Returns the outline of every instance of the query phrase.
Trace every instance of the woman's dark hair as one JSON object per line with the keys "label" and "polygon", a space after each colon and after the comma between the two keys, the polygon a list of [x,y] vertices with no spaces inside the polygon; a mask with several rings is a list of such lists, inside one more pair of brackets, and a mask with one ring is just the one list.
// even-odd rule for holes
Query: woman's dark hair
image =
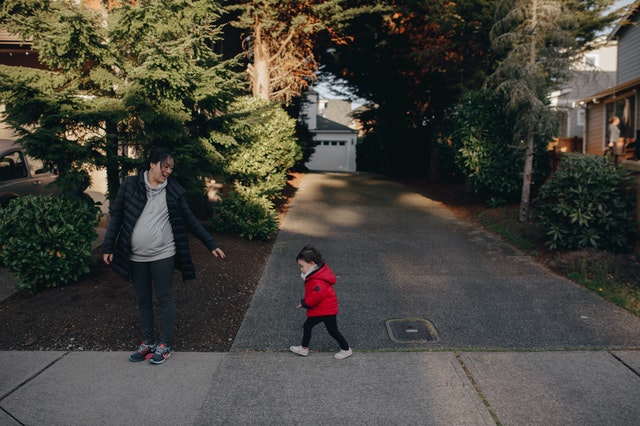
{"label": "woman's dark hair", "polygon": [[324,265],[324,261],[321,254],[318,250],[311,246],[306,246],[297,254],[296,260],[302,260],[308,263],[312,262],[316,264],[320,267]]}
{"label": "woman's dark hair", "polygon": [[149,156],[144,169],[147,170],[149,169],[151,163],[155,164],[159,162],[163,163],[169,158],[173,158],[173,156],[169,150],[165,148],[161,147],[153,148]]}

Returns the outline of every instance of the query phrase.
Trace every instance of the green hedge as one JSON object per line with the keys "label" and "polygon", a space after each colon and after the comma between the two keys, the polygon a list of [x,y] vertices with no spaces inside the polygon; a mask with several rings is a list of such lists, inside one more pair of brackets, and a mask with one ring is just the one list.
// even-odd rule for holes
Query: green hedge
{"label": "green hedge", "polygon": [[[451,114],[451,131],[448,149],[454,152],[456,167],[465,174],[468,181],[475,192],[493,204],[499,204],[505,201],[518,201],[521,196],[525,151],[525,146],[521,137],[515,133],[515,124],[518,119],[517,114],[508,111],[505,107],[509,101],[502,95],[490,90],[467,91]],[[551,139],[551,135],[538,134],[535,141],[532,189],[535,193],[548,174],[549,170],[547,158],[547,141]]]}
{"label": "green hedge", "polygon": [[546,243],[549,248],[581,249],[591,247],[612,252],[629,252],[633,249],[637,232],[635,217],[635,197],[631,184],[632,174],[627,170],[618,166],[606,158],[580,154],[567,154],[562,157],[559,169],[551,176],[541,189],[535,204],[535,209],[538,218],[546,230]]}
{"label": "green hedge", "polygon": [[91,252],[92,244],[97,238],[96,230],[101,214],[99,205],[79,197],[66,197],[54,195],[30,195],[10,201],[6,209],[0,210],[0,264],[16,275],[20,282],[19,287],[28,289],[33,293],[47,287],[55,287],[78,281],[80,276],[89,272],[89,266],[95,262]]}
{"label": "green hedge", "polygon": [[233,187],[221,195],[223,200],[215,205],[213,222],[217,230],[232,232],[244,238],[266,240],[278,231],[277,214],[274,207],[274,201],[279,197],[286,185],[288,172],[302,157],[302,150],[296,138],[296,120],[290,117],[280,104],[257,98],[243,97],[237,99],[229,107],[220,132],[213,134],[211,139],[218,161],[222,166],[223,179]]}
{"label": "green hedge", "polygon": [[214,209],[215,214],[211,221],[217,231],[230,232],[250,240],[256,239],[261,240],[267,240],[278,231],[278,218],[272,203],[267,199],[251,192],[250,190],[245,189],[238,192],[235,191],[223,197],[221,201],[215,204]]}

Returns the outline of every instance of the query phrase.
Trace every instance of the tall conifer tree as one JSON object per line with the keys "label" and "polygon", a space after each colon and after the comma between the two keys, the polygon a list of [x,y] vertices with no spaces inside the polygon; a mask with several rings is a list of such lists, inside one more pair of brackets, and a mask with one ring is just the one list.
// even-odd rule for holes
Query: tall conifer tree
{"label": "tall conifer tree", "polygon": [[138,165],[139,160],[132,160],[127,154],[132,148],[142,154],[152,145],[164,145],[183,155],[176,174],[189,183],[197,182],[212,168],[205,151],[196,138],[206,136],[218,109],[226,105],[241,86],[238,77],[213,49],[222,35],[217,23],[222,11],[218,3],[211,0],[143,0],[111,10],[93,10],[67,2],[44,2],[36,0],[4,0],[0,14],[3,27],[32,44],[46,70],[4,66],[0,67],[0,95],[7,106],[5,120],[19,133],[20,141],[32,155],[52,162],[60,169],[60,182],[74,181],[73,175],[94,167],[106,167],[109,193],[113,198],[119,186],[119,178]]}
{"label": "tall conifer tree", "polygon": [[247,70],[253,96],[265,99],[288,102],[297,96],[317,78],[318,66],[318,50],[327,47],[326,41],[340,45],[346,43],[349,39],[342,31],[354,16],[380,9],[376,4],[350,6],[346,0],[312,0],[308,1],[296,0],[230,0],[230,10],[236,11],[238,18],[233,21],[233,25],[243,30],[243,46],[247,54],[248,62]]}
{"label": "tall conifer tree", "polygon": [[548,106],[548,99],[551,92],[566,83],[570,75],[571,65],[580,53],[588,49],[600,30],[618,17],[617,13],[607,14],[606,10],[613,2],[609,0],[501,0],[497,5],[496,22],[491,31],[492,46],[498,55],[498,68],[487,80],[488,86],[503,92],[508,97],[508,108],[518,116],[513,126],[515,139],[524,141],[526,146],[519,216],[520,221],[528,221],[535,143],[548,143],[537,137],[556,125],[553,111]]}

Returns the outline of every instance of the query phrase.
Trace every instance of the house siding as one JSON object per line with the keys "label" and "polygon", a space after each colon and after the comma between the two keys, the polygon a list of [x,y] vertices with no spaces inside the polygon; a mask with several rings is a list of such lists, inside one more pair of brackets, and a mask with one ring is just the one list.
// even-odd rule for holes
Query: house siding
{"label": "house siding", "polygon": [[608,40],[616,40],[618,50],[617,59],[616,84],[582,99],[581,103],[585,105],[587,125],[585,135],[585,152],[589,154],[600,155],[604,152],[607,124],[607,119],[615,115],[621,119],[620,129],[627,145],[636,141],[639,133],[640,113],[639,95],[640,89],[640,3],[635,3],[630,12],[613,31]]}
{"label": "house siding", "polygon": [[587,138],[585,144],[587,154],[600,155],[604,152],[604,143],[606,130],[605,121],[606,119],[604,114],[605,110],[604,105],[600,104],[587,108]]}
{"label": "house siding", "polygon": [[616,85],[617,49],[617,42],[610,40],[606,41],[602,39],[600,47],[581,56],[572,66],[572,79],[560,90],[552,94],[551,103],[562,115],[562,121],[558,130],[558,138],[583,138],[586,130],[584,125],[579,120],[579,114],[585,110],[579,101],[589,95]]}
{"label": "house siding", "polygon": [[618,34],[618,58],[617,85],[634,79],[640,77],[640,31],[638,15],[637,13],[633,19],[633,24],[625,25]]}
{"label": "house siding", "polygon": [[608,87],[612,87],[615,82],[615,73],[598,70],[586,72],[577,72],[572,83],[571,90],[567,95],[563,96],[558,99],[558,108],[562,110],[563,106],[566,110],[566,121],[564,129],[567,129],[558,136],[563,137],[574,137],[583,138],[585,131],[584,126],[578,124],[578,114],[580,108],[576,107],[579,100],[588,95],[597,91],[603,90]]}
{"label": "house siding", "polygon": [[597,66],[598,70],[605,73],[612,72],[616,72],[617,70],[618,50],[617,43],[609,42],[606,46],[595,51],[588,53],[591,54],[598,53],[599,59]]}

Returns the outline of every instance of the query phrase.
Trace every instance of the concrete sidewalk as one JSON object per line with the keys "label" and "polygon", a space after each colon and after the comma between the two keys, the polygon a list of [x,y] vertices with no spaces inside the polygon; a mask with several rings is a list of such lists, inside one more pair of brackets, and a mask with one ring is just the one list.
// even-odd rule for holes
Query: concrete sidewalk
{"label": "concrete sidewalk", "polygon": [[[164,365],[133,364],[123,352],[0,352],[0,425],[188,424],[323,425],[449,425],[453,424],[554,425],[639,425],[640,414],[640,319],[578,286],[551,273],[494,236],[455,219],[446,208],[403,187],[373,175],[307,174],[282,225],[282,229],[230,353],[184,353],[178,348]],[[299,344],[304,313],[295,309],[303,289],[294,257],[304,244],[317,245],[338,277],[337,291],[341,301],[340,328],[356,352],[352,357],[339,362],[332,357],[338,348],[321,327],[315,328],[309,357],[303,358],[287,352],[290,345]]]}

